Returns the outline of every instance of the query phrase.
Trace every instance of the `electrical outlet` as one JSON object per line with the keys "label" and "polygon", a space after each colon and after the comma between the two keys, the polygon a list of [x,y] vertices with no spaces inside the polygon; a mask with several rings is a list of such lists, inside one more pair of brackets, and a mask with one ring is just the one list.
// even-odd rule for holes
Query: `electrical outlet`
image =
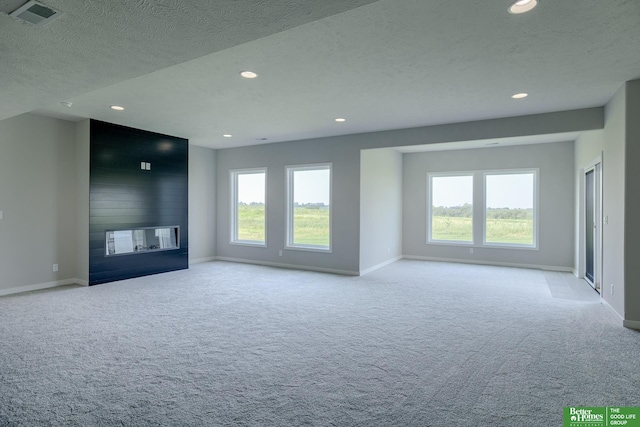
{"label": "electrical outlet", "polygon": [[472,248],[470,248],[469,251],[470,254],[473,254],[474,253],[474,249]]}
{"label": "electrical outlet", "polygon": [[610,294],[613,295],[614,293],[614,286],[612,283],[610,286]]}
{"label": "electrical outlet", "polygon": [[0,211],[0,220],[3,219],[3,211]]}
{"label": "electrical outlet", "polygon": [[391,252],[390,248],[387,248],[387,253],[390,254]]}
{"label": "electrical outlet", "polygon": [[281,250],[279,250],[279,256],[282,256],[283,255],[283,251]]}
{"label": "electrical outlet", "polygon": [[58,272],[59,269],[59,265],[57,264],[53,264],[53,272]]}

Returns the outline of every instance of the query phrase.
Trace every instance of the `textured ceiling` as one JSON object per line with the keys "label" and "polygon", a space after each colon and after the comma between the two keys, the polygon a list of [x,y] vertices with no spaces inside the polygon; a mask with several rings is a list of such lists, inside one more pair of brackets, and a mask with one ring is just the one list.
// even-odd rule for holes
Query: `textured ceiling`
{"label": "textured ceiling", "polygon": [[117,83],[285,30],[368,3],[374,0],[321,0],[180,0],[43,0],[42,3],[64,13],[61,17],[43,27],[38,27],[15,20],[6,14],[27,1],[0,0],[0,30],[0,119],[28,111]]}
{"label": "textured ceiling", "polygon": [[[0,94],[0,119],[28,111],[76,120],[87,117],[188,138],[192,143],[217,148],[530,114],[604,105],[625,81],[640,78],[640,0],[547,0],[529,14],[515,16],[507,13],[508,0],[470,1],[432,0],[328,1],[106,1],[44,0],[46,4],[66,14],[42,29],[21,23],[0,14]],[[245,69],[255,70],[260,76],[253,80],[242,79],[237,72]],[[513,101],[511,94],[525,90],[530,97]],[[127,109],[118,113],[107,108],[114,103]],[[73,101],[72,109],[59,105],[62,100]],[[347,117],[346,123],[334,123],[336,117]]]}

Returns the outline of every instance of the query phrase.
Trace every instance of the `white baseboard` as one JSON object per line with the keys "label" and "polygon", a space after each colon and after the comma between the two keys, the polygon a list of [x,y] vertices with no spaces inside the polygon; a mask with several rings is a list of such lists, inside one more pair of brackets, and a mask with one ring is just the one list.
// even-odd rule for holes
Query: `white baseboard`
{"label": "white baseboard", "polygon": [[573,272],[573,267],[554,266],[517,263],[495,262],[476,260],[457,259],[447,258],[443,258],[420,256],[404,255],[403,258],[406,259],[430,261],[459,263],[468,264],[485,265],[509,267],[522,268],[536,269],[548,271],[569,272]]}
{"label": "white baseboard", "polygon": [[615,315],[618,319],[624,322],[624,316],[616,311],[609,303],[605,298],[604,299],[601,292],[600,301],[601,303],[610,309],[611,313]]}
{"label": "white baseboard", "polygon": [[203,263],[214,261],[216,260],[216,257],[214,256],[212,257],[201,258],[197,259],[189,260],[189,265]]}
{"label": "white baseboard", "polygon": [[358,276],[361,274],[356,271],[343,270],[301,265],[278,263],[235,258],[225,257],[216,257],[216,260],[232,262],[251,264],[267,266],[281,268],[297,270],[313,271],[325,273],[354,276]]}
{"label": "white baseboard", "polygon": [[70,279],[72,280],[70,284],[75,284],[83,286],[89,286],[89,284],[88,280],[83,280],[75,278],[76,279]]}
{"label": "white baseboard", "polygon": [[70,285],[75,284],[83,286],[88,286],[88,281],[83,280],[75,278],[71,279],[67,279],[58,281],[22,286],[5,289],[0,289],[0,296],[20,293],[40,290],[52,288],[60,286]]}
{"label": "white baseboard", "polygon": [[575,277],[580,278],[582,278],[579,275],[578,271],[576,269],[572,269],[572,272]]}
{"label": "white baseboard", "polygon": [[623,325],[624,327],[636,330],[640,330],[640,321],[623,320]]}
{"label": "white baseboard", "polygon": [[360,272],[360,276],[362,276],[378,269],[393,263],[403,258],[403,256],[398,256],[373,266],[365,270],[361,270]]}

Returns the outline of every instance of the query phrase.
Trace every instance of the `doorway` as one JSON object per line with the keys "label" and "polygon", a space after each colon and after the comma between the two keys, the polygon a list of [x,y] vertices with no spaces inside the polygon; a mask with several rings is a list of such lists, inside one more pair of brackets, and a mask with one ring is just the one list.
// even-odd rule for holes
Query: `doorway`
{"label": "doorway", "polygon": [[585,279],[596,291],[600,292],[601,284],[601,272],[602,264],[601,260],[602,246],[601,220],[602,210],[601,202],[602,198],[601,191],[601,163],[599,162],[585,169],[585,226],[584,230],[585,244]]}

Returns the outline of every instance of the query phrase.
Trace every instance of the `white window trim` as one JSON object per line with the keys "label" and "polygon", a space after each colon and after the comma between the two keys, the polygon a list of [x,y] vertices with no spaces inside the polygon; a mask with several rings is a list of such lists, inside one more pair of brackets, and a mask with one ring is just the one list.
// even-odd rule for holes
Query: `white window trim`
{"label": "white window trim", "polygon": [[460,172],[441,172],[427,173],[427,186],[428,190],[427,199],[427,243],[430,244],[464,246],[473,246],[474,244],[473,228],[474,220],[474,216],[472,216],[472,237],[471,241],[451,240],[438,240],[432,238],[432,209],[433,205],[432,200],[433,190],[432,186],[433,182],[432,178],[437,177],[451,177],[472,176],[472,213],[475,209],[474,199],[475,172],[471,171],[462,171]]}
{"label": "white window trim", "polygon": [[[530,250],[539,251],[539,187],[540,168],[513,168],[511,169],[452,171],[427,172],[427,189],[428,193],[426,199],[427,208],[426,223],[426,244],[431,245],[454,246],[472,248]],[[521,173],[534,173],[534,187],[533,234],[534,244],[530,245],[507,243],[502,243],[486,242],[486,175],[515,174]],[[440,177],[442,176],[473,176],[474,184],[473,213],[473,242],[462,241],[436,240],[431,239],[432,189],[432,181],[431,177]],[[479,218],[482,220],[482,236],[476,234],[476,225]],[[477,200],[476,195],[476,186],[482,185],[482,200]],[[476,215],[481,208],[482,215]],[[481,177],[481,184],[478,183]]]}
{"label": "white window trim", "polygon": [[[230,238],[229,243],[232,245],[259,247],[267,248],[267,229],[268,225],[267,216],[267,201],[268,197],[267,190],[267,179],[268,173],[266,167],[260,167],[258,168],[236,169],[229,171],[230,175],[231,207],[230,205]],[[265,198],[265,241],[239,240],[237,237],[237,210],[238,202],[237,198],[238,194],[237,190],[238,180],[238,175],[245,174],[256,174],[259,173],[264,173],[265,177],[265,186],[264,190]]]}
{"label": "white window trim", "polygon": [[[332,236],[333,232],[333,193],[332,189],[333,175],[333,163],[327,163],[305,164],[299,165],[286,165],[285,168],[285,210],[286,214],[285,239],[285,249],[290,250],[327,253],[331,253],[333,240]],[[326,170],[329,169],[329,204],[330,208],[329,229],[329,246],[305,244],[293,244],[293,172],[299,171]]]}
{"label": "white window trim", "polygon": [[[482,247],[493,248],[500,248],[538,250],[538,231],[539,227],[538,225],[539,217],[538,213],[539,199],[539,168],[527,168],[523,169],[491,170],[482,171],[483,200],[482,201],[483,214],[482,223]],[[533,183],[533,244],[522,244],[506,243],[486,242],[486,219],[487,205],[486,201],[487,195],[487,175],[494,175],[531,174],[532,172],[534,176]]]}

